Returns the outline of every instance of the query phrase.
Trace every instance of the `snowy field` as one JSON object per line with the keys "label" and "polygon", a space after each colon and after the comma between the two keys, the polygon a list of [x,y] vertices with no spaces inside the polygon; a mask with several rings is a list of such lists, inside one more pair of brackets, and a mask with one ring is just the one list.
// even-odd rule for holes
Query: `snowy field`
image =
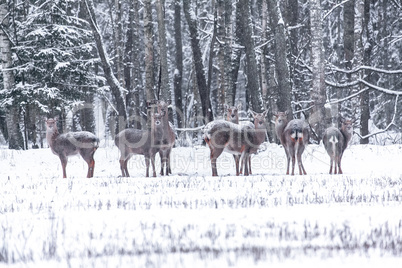
{"label": "snowy field", "polygon": [[129,161],[130,178],[121,178],[118,161],[119,153],[116,147],[104,144],[95,154],[95,178],[86,179],[87,165],[79,156],[71,157],[67,166],[67,179],[62,179],[62,169],[58,158],[48,149],[21,151],[0,150],[0,266],[15,267],[249,267],[323,267],[377,267],[381,266],[400,267],[402,260],[402,145],[374,146],[351,145],[345,152],[343,162],[344,175],[328,175],[329,159],[322,146],[308,145],[303,159],[308,176],[285,176],[284,148],[274,144],[267,144],[264,151],[252,158],[253,175],[235,177],[233,157],[224,153],[218,160],[218,177],[211,177],[209,149],[205,147],[173,149],[172,161],[173,175],[167,177],[145,178],[144,159],[138,155]]}

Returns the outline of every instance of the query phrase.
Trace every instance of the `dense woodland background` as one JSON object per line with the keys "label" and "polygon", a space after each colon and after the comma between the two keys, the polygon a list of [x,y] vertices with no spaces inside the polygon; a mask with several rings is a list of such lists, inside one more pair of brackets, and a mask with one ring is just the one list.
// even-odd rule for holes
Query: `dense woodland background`
{"label": "dense woodland background", "polygon": [[[10,149],[25,149],[43,146],[45,117],[58,116],[61,130],[85,130],[103,134],[107,139],[125,127],[146,128],[147,102],[156,99],[172,100],[173,106],[171,116],[180,137],[191,132],[182,129],[196,128],[212,120],[224,117],[224,104],[233,105],[242,104],[242,110],[251,109],[258,112],[269,108],[269,119],[277,111],[292,111],[294,117],[306,118],[311,126],[312,142],[318,142],[327,126],[338,123],[341,117],[355,120],[355,132],[360,133],[361,143],[369,143],[370,129],[376,128],[398,132],[402,131],[402,65],[402,3],[398,0],[234,0],[80,0],[7,0],[0,3],[0,42],[2,70],[0,74],[0,141],[7,142]],[[272,124],[268,128],[268,140],[275,141]],[[95,126],[100,112],[104,125]]]}

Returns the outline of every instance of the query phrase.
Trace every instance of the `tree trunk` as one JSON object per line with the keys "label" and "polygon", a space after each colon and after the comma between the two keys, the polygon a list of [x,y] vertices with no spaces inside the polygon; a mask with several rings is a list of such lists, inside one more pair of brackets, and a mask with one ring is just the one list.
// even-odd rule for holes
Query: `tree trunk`
{"label": "tree trunk", "polygon": [[184,114],[183,114],[182,89],[183,62],[183,52],[181,28],[181,0],[175,0],[174,4],[174,26],[175,48],[175,53],[176,69],[174,73],[174,85],[175,107],[178,127],[181,128],[183,127]]}
{"label": "tree trunk", "polygon": [[133,75],[132,73],[134,85],[132,86],[133,90],[133,101],[134,119],[135,117],[134,124],[134,128],[141,129],[142,125],[141,108],[140,96],[143,92],[143,85],[141,65],[142,60],[139,53],[140,49],[139,36],[140,36],[139,31],[140,24],[139,7],[139,2],[140,1],[136,0],[131,1],[133,9],[133,53],[132,59],[133,69]]}
{"label": "tree trunk", "polygon": [[85,0],[88,19],[87,19],[91,27],[94,37],[98,53],[101,60],[103,70],[108,84],[115,99],[116,103],[116,108],[119,117],[118,122],[116,128],[116,133],[125,128],[127,118],[126,111],[126,105],[124,97],[125,89],[121,87],[121,86],[113,73],[111,66],[110,61],[104,48],[104,44],[96,21],[93,3],[93,0]]}
{"label": "tree trunk", "polygon": [[193,56],[194,65],[195,65],[196,80],[200,95],[202,109],[205,123],[213,121],[213,115],[211,110],[211,106],[210,95],[208,91],[207,85],[205,77],[204,68],[202,60],[202,54],[200,49],[197,29],[196,20],[192,16],[190,12],[189,1],[183,1],[183,8],[186,20],[187,21],[190,33],[190,39]]}
{"label": "tree trunk", "polygon": [[115,0],[115,14],[116,12],[115,25],[116,29],[115,30],[115,36],[116,56],[116,60],[115,65],[117,68],[117,78],[120,84],[125,86],[124,83],[124,75],[123,70],[124,72],[123,61],[123,51],[124,41],[122,37],[123,36],[122,15],[122,7],[121,0]]}
{"label": "tree trunk", "polygon": [[251,98],[251,105],[253,110],[257,112],[261,112],[262,108],[262,100],[261,91],[259,85],[259,81],[257,64],[255,54],[254,43],[252,35],[252,30],[253,30],[250,26],[250,19],[249,0],[239,0],[237,3],[237,36],[242,44],[245,48],[246,58],[245,56],[246,64],[246,69],[247,82],[246,87],[248,91]]}
{"label": "tree trunk", "polygon": [[160,79],[160,90],[159,92],[161,97],[165,100],[171,100],[171,93],[169,80],[168,61],[167,45],[166,34],[165,20],[164,11],[164,0],[157,0],[156,2],[158,22],[159,43],[160,51]]}
{"label": "tree trunk", "polygon": [[[370,66],[371,62],[370,61],[372,46],[370,32],[369,28],[370,14],[370,0],[356,0],[356,17],[359,21],[356,25],[357,27],[361,27],[360,37],[360,41],[357,45],[359,48],[355,51],[364,54],[359,58],[362,58],[362,65]],[[367,90],[360,95],[360,108],[361,112],[360,117],[361,126],[360,133],[363,137],[369,134],[369,121],[370,117],[369,100],[369,90]],[[370,75],[371,71],[365,71],[364,76],[367,81],[370,81]],[[369,138],[359,140],[361,144],[369,144]],[[369,45],[364,45],[364,48],[362,43],[363,37]],[[363,89],[366,85],[360,85],[360,88]],[[365,33],[365,37],[363,36]]]}
{"label": "tree trunk", "polygon": [[[214,19],[212,35],[209,48],[208,70],[207,87],[207,92],[211,92],[212,77],[213,71],[213,64],[215,53],[214,54],[215,45],[217,37],[217,8],[215,4],[215,0],[212,0],[211,7],[213,11],[214,9]],[[213,100],[217,102],[217,107],[216,114],[221,115],[223,111],[223,106],[222,99],[223,95],[219,88],[216,88],[217,92],[216,96],[213,92],[212,96],[213,95],[217,97]]]}
{"label": "tree trunk", "polygon": [[[145,82],[146,98],[147,102],[151,101],[155,99],[154,88],[155,81],[154,78],[154,57],[153,42],[152,11],[151,0],[144,0],[144,30],[145,52]],[[147,106],[147,129],[150,130],[151,128],[151,110],[149,106]]]}
{"label": "tree trunk", "polygon": [[224,27],[225,27],[224,32],[225,37],[221,40],[224,40],[224,51],[223,68],[223,78],[225,82],[224,89],[225,87],[225,103],[229,105],[235,105],[235,83],[233,79],[233,74],[232,74],[234,67],[232,63],[232,47],[233,43],[232,38],[233,34],[232,25],[233,27],[232,18],[232,0],[223,0],[223,5],[224,11],[223,9]]}
{"label": "tree trunk", "polygon": [[[343,41],[344,53],[343,57],[344,65],[345,69],[350,70],[353,68],[353,64],[355,45],[355,37],[354,33],[355,27],[355,9],[354,11],[355,4],[355,0],[349,0],[344,4],[343,13]],[[342,103],[339,103],[338,110],[339,116],[347,117],[351,117],[354,110],[352,102],[354,100],[348,100]],[[337,90],[337,98],[342,99],[346,97],[351,94],[353,90],[349,89],[350,90]],[[351,74],[345,74],[349,82],[353,79]],[[341,126],[340,120],[338,120],[338,126]]]}
{"label": "tree trunk", "polygon": [[135,118],[135,108],[133,89],[134,85],[132,82],[135,80],[133,79],[134,73],[133,69],[134,62],[133,58],[134,42],[134,12],[139,12],[135,8],[134,3],[136,1],[131,1],[128,16],[128,22],[126,34],[126,40],[124,58],[124,82],[127,93],[125,97],[126,105],[128,113],[128,127],[134,127],[138,119]]}
{"label": "tree trunk", "polygon": [[314,135],[319,143],[320,142],[325,129],[328,123],[325,113],[326,91],[325,86],[323,42],[321,12],[321,7],[320,0],[309,0],[310,8],[311,39],[311,53],[312,75],[312,86],[311,97],[314,105],[312,110],[312,114],[309,116],[309,120],[315,132]]}
{"label": "tree trunk", "polygon": [[283,112],[288,110],[290,117],[292,116],[291,97],[291,85],[290,80],[289,67],[287,63],[287,47],[284,21],[282,17],[282,13],[280,9],[279,2],[276,0],[268,0],[269,5],[268,9],[270,10],[271,26],[274,32],[275,48],[275,63],[278,85],[278,100],[277,102],[278,110]]}
{"label": "tree trunk", "polygon": [[[11,104],[7,105],[6,121],[8,136],[9,149],[24,149],[24,144],[23,139],[19,124],[20,123],[19,116],[19,105],[14,99]],[[12,91],[15,85],[14,75],[12,70],[9,69],[12,68],[12,58],[11,45],[10,41],[4,31],[0,30],[0,45],[2,66],[4,90],[8,92]],[[0,21],[4,29],[9,29],[9,19],[7,15],[8,11],[7,4],[0,4]]]}

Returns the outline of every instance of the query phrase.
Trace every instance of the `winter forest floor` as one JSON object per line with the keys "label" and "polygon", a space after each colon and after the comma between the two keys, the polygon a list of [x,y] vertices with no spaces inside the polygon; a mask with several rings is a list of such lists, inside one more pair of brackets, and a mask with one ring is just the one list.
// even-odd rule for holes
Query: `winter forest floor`
{"label": "winter forest floor", "polygon": [[104,145],[95,154],[95,178],[85,179],[87,165],[79,156],[70,158],[67,167],[67,179],[63,179],[60,160],[47,149],[20,151],[0,150],[0,266],[17,267],[200,267],[265,267],[269,264],[275,267],[318,267],[324,265],[330,267],[372,267],[387,266],[396,267],[401,264],[402,250],[402,145],[374,146],[351,145],[345,152],[343,162],[344,175],[328,175],[329,158],[322,146],[309,145],[304,155],[307,176],[285,176],[284,149],[274,144],[266,144],[264,150],[252,159],[253,175],[235,177],[233,157],[225,152],[218,160],[218,177],[212,177],[207,147],[174,148],[172,155],[173,174],[167,177],[145,178],[144,157],[134,156],[129,163],[130,178],[121,178],[118,161],[119,153],[116,147]]}

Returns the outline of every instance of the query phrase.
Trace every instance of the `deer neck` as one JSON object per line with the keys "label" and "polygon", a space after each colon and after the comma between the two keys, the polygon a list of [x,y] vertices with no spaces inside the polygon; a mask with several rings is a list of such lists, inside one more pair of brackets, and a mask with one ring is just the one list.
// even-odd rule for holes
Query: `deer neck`
{"label": "deer neck", "polygon": [[287,126],[288,122],[284,120],[281,124],[276,124],[275,126],[275,130],[278,138],[280,138],[282,135],[286,126]]}
{"label": "deer neck", "polygon": [[60,135],[57,129],[56,127],[56,129],[52,131],[53,130],[47,130],[46,134],[46,138],[48,143],[51,148],[53,148],[54,143],[57,137]]}
{"label": "deer neck", "polygon": [[264,123],[262,126],[257,126],[255,123],[255,128],[256,132],[255,136],[256,142],[257,144],[261,144],[265,139],[266,133],[266,127]]}

